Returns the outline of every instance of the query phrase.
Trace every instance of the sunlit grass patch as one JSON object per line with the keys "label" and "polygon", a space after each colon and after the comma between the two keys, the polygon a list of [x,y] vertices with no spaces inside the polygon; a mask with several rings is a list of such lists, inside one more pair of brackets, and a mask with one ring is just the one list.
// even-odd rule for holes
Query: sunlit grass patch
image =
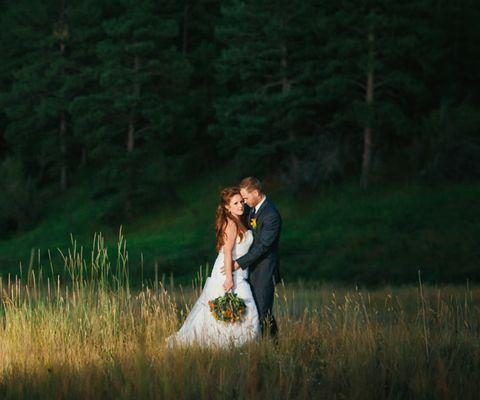
{"label": "sunlit grass patch", "polygon": [[91,249],[79,248],[73,238],[71,247],[64,253],[63,276],[51,274],[60,268],[34,264],[17,275],[2,276],[0,283],[2,327],[0,331],[0,398],[173,398],[209,399],[318,398],[378,399],[389,398],[476,398],[479,392],[480,352],[478,341],[480,330],[480,290],[475,286],[423,286],[385,287],[374,290],[319,284],[281,284],[276,287],[275,313],[280,329],[278,344],[266,339],[233,349],[206,349],[195,346],[167,349],[164,339],[178,329],[198,296],[208,271],[201,270],[192,285],[180,286],[167,279],[147,280],[137,289],[132,289],[129,280],[129,256],[121,230],[115,252],[110,254],[101,235],[95,235]]}

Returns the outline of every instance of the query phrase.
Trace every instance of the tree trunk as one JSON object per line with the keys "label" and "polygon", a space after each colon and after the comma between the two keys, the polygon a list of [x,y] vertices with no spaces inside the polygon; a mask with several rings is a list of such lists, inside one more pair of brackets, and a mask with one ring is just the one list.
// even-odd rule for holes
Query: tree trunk
{"label": "tree trunk", "polygon": [[188,24],[189,10],[190,6],[186,2],[183,13],[183,19],[182,40],[182,54],[185,56],[187,52],[188,46]]}
{"label": "tree trunk", "polygon": [[[132,163],[132,158],[128,156],[129,160],[128,164],[127,179],[127,191],[125,203],[125,216],[128,218],[132,217],[133,211],[132,197],[134,189],[134,166]],[[136,117],[136,102],[132,107],[129,117],[128,122],[127,152],[129,154],[133,152],[135,148],[135,139]],[[133,96],[137,101],[140,94],[140,84],[138,81],[138,74],[140,67],[140,59],[138,55],[135,55],[134,61],[133,78]]]}
{"label": "tree trunk", "polygon": [[[66,190],[68,182],[67,181],[67,152],[66,137],[67,133],[66,120],[66,115],[65,110],[62,110],[60,116],[59,136],[60,150],[60,184],[61,190]],[[60,48],[60,52],[63,58],[65,54],[65,43],[61,41]],[[64,74],[64,71],[61,72]]]}
{"label": "tree trunk", "polygon": [[[134,105],[130,113],[128,124],[127,152],[130,153],[134,151],[135,145],[135,129],[136,109]],[[134,59],[134,64],[133,75],[134,73],[133,82],[134,80],[133,87],[133,95],[135,99],[138,99],[140,92],[140,86],[137,75],[140,68],[140,59],[137,54]]]}
{"label": "tree trunk", "polygon": [[61,156],[60,175],[60,185],[62,190],[66,190],[68,182],[67,181],[67,169],[66,160],[67,156],[66,135],[66,120],[65,111],[62,111],[60,118],[60,152]]}
{"label": "tree trunk", "polygon": [[81,162],[80,164],[82,167],[86,165],[87,159],[87,151],[85,147],[82,147],[81,154]]}
{"label": "tree trunk", "polygon": [[[287,69],[288,65],[288,59],[287,48],[283,43],[281,47],[282,53],[281,65],[283,70],[282,83],[282,94],[288,94],[291,89],[291,82],[288,78],[288,73]],[[289,155],[290,173],[290,179],[293,185],[295,186],[299,183],[300,167],[299,161],[294,151],[292,150]],[[295,133],[291,128],[288,132],[288,136],[291,143],[295,143]]]}
{"label": "tree trunk", "polygon": [[281,63],[283,71],[282,82],[282,93],[285,94],[289,92],[291,88],[291,83],[288,79],[287,72],[287,68],[288,64],[287,59],[287,50],[285,45],[283,44],[281,48],[282,48],[282,58]]}
{"label": "tree trunk", "polygon": [[371,118],[374,96],[374,68],[373,64],[374,54],[374,33],[369,30],[368,39],[369,45],[368,49],[369,55],[369,61],[367,75],[366,93],[365,98],[369,112],[368,122],[364,128],[363,139],[363,152],[362,163],[361,184],[362,188],[366,189],[370,182],[370,174],[372,158],[373,135]]}

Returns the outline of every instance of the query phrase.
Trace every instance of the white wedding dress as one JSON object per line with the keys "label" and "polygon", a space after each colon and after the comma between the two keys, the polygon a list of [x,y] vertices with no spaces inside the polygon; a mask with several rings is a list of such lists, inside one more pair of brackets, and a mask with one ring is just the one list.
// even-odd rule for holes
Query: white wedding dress
{"label": "white wedding dress", "polygon": [[[226,276],[219,271],[224,264],[223,247],[219,252],[214,264],[211,275],[207,279],[201,294],[191,310],[179,331],[165,339],[170,347],[176,344],[190,344],[194,343],[204,346],[213,346],[226,347],[232,345],[238,346],[256,338],[260,337],[260,328],[259,317],[250,286],[247,280],[248,276],[248,270],[238,269],[233,272],[234,287],[233,292],[243,299],[246,305],[246,311],[241,321],[232,324],[216,320],[211,314],[208,302],[224,294],[223,284]],[[247,230],[241,242],[238,236],[232,251],[232,259],[236,259],[247,253],[253,241],[252,230]]]}

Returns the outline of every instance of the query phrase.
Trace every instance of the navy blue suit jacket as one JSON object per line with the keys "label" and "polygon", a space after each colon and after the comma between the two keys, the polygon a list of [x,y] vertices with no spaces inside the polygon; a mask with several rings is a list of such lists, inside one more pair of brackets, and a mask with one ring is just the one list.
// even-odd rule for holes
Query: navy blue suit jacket
{"label": "navy blue suit jacket", "polygon": [[254,228],[249,221],[248,227],[253,230],[254,241],[247,254],[236,260],[240,267],[244,269],[249,268],[249,280],[252,286],[260,288],[274,284],[280,281],[279,256],[279,241],[282,224],[282,219],[277,209],[267,198],[261,206],[255,216],[256,220],[256,227]]}

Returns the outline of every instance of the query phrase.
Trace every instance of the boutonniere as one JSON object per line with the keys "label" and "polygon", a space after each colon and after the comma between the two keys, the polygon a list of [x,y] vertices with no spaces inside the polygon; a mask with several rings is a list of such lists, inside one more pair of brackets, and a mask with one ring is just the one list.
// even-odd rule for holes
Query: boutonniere
{"label": "boutonniere", "polygon": [[256,229],[257,225],[257,220],[256,218],[252,218],[250,221],[250,223],[253,229]]}

